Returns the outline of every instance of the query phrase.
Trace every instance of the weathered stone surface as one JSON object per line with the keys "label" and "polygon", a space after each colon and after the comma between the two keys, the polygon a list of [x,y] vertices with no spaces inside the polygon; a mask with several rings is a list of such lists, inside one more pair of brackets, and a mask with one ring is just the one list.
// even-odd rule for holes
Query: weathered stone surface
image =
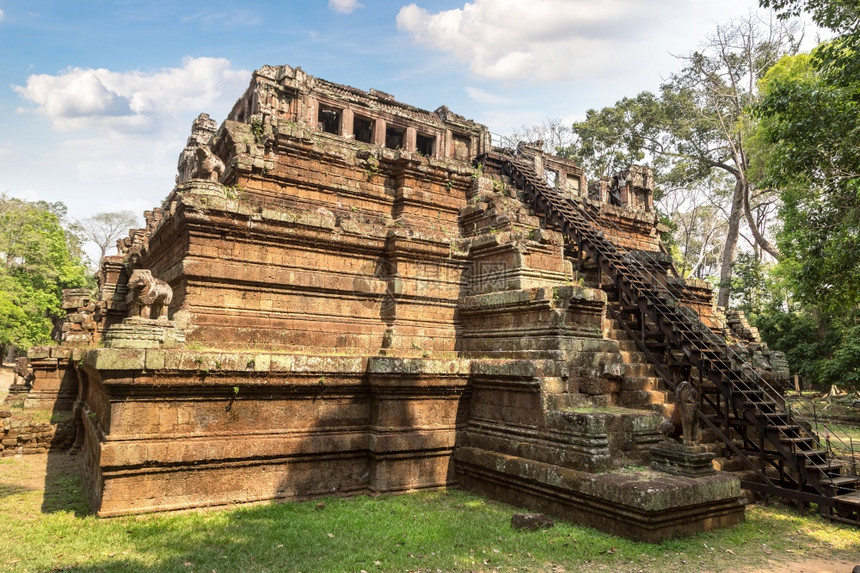
{"label": "weathered stone surface", "polygon": [[145,365],[145,359],[146,353],[144,349],[107,348],[86,351],[83,358],[84,362],[91,365],[95,370],[142,370]]}
{"label": "weathered stone surface", "polygon": [[716,471],[712,465],[715,455],[701,446],[680,443],[667,439],[650,448],[653,468],[668,473],[690,477],[699,477],[713,475]]}
{"label": "weathered stone surface", "polygon": [[456,467],[461,483],[497,498],[521,504],[606,531],[643,541],[654,542],[695,532],[741,523],[745,517],[739,479],[723,473],[696,479],[642,471],[594,474],[581,472],[522,458],[461,446],[455,453]]}
{"label": "weathered stone surface", "polygon": [[176,327],[176,323],[162,319],[152,319],[137,317],[131,317],[123,320],[121,324],[114,324],[103,334],[103,345],[108,348],[150,349],[167,348],[175,348],[185,343],[185,333]]}
{"label": "weathered stone surface", "polygon": [[[0,408],[0,452],[0,456],[9,456],[23,454],[43,453],[49,448],[66,448],[72,445],[75,435],[74,423],[69,417],[63,414],[52,416],[50,412],[36,410],[32,407],[26,412],[13,412],[7,408]],[[48,417],[54,418],[49,421],[41,421],[35,417],[43,418]]]}

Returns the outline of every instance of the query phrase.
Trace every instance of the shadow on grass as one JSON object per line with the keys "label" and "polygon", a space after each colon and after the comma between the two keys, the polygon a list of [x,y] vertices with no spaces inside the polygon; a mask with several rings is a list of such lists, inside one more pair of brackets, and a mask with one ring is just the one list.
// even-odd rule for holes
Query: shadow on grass
{"label": "shadow on grass", "polygon": [[35,491],[35,488],[28,487],[19,485],[18,484],[0,483],[0,499],[11,496],[31,491]]}
{"label": "shadow on grass", "polygon": [[[835,557],[860,554],[860,538],[849,528],[840,528],[775,508],[755,508],[746,523],[737,527],[654,544],[633,542],[561,521],[548,531],[518,532],[510,528],[511,515],[518,509],[459,491],[394,496],[339,498],[268,505],[246,506],[222,511],[194,512],[94,520],[69,517],[70,530],[76,532],[64,541],[53,540],[49,551],[58,554],[32,564],[32,571],[65,570],[81,572],[342,571],[456,571],[505,569],[550,570],[556,565],[571,570],[599,569],[647,571],[734,570],[751,565],[768,566],[768,559],[795,560],[799,549]],[[46,548],[31,547],[28,551],[39,552]]]}
{"label": "shadow on grass", "polygon": [[90,513],[86,497],[85,488],[81,474],[78,457],[61,452],[50,452],[48,456],[43,501],[41,507],[42,513],[49,513],[69,511],[74,513],[78,517],[82,517]]}
{"label": "shadow on grass", "polygon": [[117,555],[100,563],[72,566],[71,571],[318,571],[467,570],[471,562],[481,566],[483,559],[496,559],[501,534],[515,541],[526,537],[510,532],[510,508],[481,502],[469,494],[455,493],[425,493],[403,496],[335,498],[305,502],[243,507],[228,511],[154,516],[130,520],[125,525],[130,552],[134,557]]}

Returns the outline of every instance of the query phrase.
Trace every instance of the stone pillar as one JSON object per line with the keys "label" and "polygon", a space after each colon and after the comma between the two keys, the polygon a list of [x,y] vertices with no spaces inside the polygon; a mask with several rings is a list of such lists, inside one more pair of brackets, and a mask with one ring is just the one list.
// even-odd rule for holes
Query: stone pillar
{"label": "stone pillar", "polygon": [[95,315],[97,319],[93,335],[93,342],[98,343],[104,330],[111,325],[122,321],[127,313],[126,301],[127,287],[127,276],[122,256],[109,256],[102,259],[100,271],[98,276],[99,292],[97,307]]}
{"label": "stone pillar", "polygon": [[317,130],[318,126],[317,127],[318,102],[315,98],[307,97],[305,103],[305,111],[304,116],[305,124],[313,130]]}
{"label": "stone pillar", "polygon": [[405,132],[405,136],[404,147],[407,152],[414,152],[416,149],[416,145],[417,133],[415,128],[411,125],[406,128]]}
{"label": "stone pillar", "polygon": [[636,206],[636,200],[635,195],[631,192],[631,188],[629,183],[622,185],[620,183],[618,188],[620,197],[621,205],[631,210],[635,210]]}
{"label": "stone pillar", "polygon": [[387,127],[387,123],[384,119],[380,118],[376,118],[374,122],[374,130],[373,143],[382,147],[386,146],[385,145],[386,133]]}
{"label": "stone pillar", "polygon": [[346,108],[342,110],[341,119],[341,124],[340,128],[342,136],[346,138],[354,138],[353,128],[354,118],[353,110]]}
{"label": "stone pillar", "polygon": [[97,320],[101,317],[97,315],[96,303],[92,301],[89,289],[63,289],[63,309],[68,313],[60,328],[61,332],[60,340],[64,345],[73,346],[86,346],[96,341]]}

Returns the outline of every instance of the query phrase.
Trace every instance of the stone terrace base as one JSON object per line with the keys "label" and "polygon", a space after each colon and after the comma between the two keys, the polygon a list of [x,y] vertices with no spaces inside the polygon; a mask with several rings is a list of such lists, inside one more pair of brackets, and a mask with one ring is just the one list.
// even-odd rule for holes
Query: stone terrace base
{"label": "stone terrace base", "polygon": [[454,473],[451,461],[458,426],[464,417],[463,400],[468,374],[469,361],[273,354],[195,352],[180,350],[102,348],[85,351],[81,368],[84,405],[81,417],[84,462],[93,509],[100,517],[280,499],[304,499],[316,496],[405,491],[453,486]]}
{"label": "stone terrace base", "polygon": [[[644,470],[633,473],[610,471],[651,443],[651,431],[659,419],[653,412],[598,413],[586,415],[553,409],[556,386],[562,385],[565,364],[558,361],[427,359],[369,356],[199,352],[180,349],[101,348],[84,350],[78,369],[82,407],[77,422],[92,507],[100,517],[270,500],[364,493],[400,492],[457,485],[638,540],[655,541],[742,522],[744,507],[737,478],[719,474],[695,479]],[[516,433],[517,439],[496,437],[505,428]]]}
{"label": "stone terrace base", "polygon": [[463,446],[455,451],[455,467],[461,486],[503,501],[525,506],[608,532],[640,541],[657,542],[666,539],[738,524],[745,519],[739,479],[722,473],[700,478],[675,476],[648,470],[632,472],[587,473],[513,456]]}

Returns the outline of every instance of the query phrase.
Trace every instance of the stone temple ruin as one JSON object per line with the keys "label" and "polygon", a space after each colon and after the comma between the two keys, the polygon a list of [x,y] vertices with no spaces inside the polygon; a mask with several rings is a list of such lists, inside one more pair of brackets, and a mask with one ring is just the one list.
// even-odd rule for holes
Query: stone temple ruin
{"label": "stone temple ruin", "polygon": [[573,161],[545,154],[538,145],[494,146],[487,128],[441,107],[433,113],[407,105],[378,90],[363,91],[311,77],[298,68],[266,66],[254,73],[249,87],[220,127],[204,113],[195,119],[171,194],[101,263],[98,294],[68,290],[60,346],[30,350],[34,378],[26,403],[74,411],[75,447],[83,460],[93,512],[105,516],[316,496],[409,491],[455,485],[630,537],[649,541],[739,523],[745,512],[741,486],[799,493],[795,499],[827,498],[829,515],[856,518],[856,507],[843,499],[857,480],[841,473],[814,440],[765,390],[782,382],[788,371],[748,327],[731,330],[704,282],[679,278],[660,242],[661,227],[652,208],[653,176],[638,166],[591,185]]}

